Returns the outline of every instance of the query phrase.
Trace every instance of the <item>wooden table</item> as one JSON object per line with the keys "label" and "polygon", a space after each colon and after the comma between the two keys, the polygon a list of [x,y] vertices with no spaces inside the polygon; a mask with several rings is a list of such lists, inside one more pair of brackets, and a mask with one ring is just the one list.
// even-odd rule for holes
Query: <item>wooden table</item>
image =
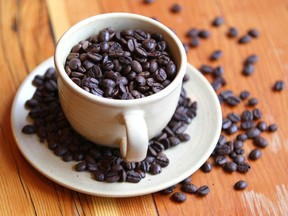
{"label": "wooden table", "polygon": [[[24,1],[8,0],[0,0],[0,37],[1,41],[0,62],[1,83],[0,88],[0,177],[0,215],[288,215],[288,141],[287,112],[288,103],[287,88],[280,92],[273,92],[271,89],[276,80],[284,80],[288,85],[288,0],[245,0],[241,1],[215,0],[192,1],[188,0],[157,0],[152,4],[143,4],[143,0],[88,0],[84,1],[68,0],[48,0],[44,1],[28,0]],[[250,162],[252,169],[245,175],[237,173],[227,174],[219,168],[215,168],[209,173],[204,173],[200,170],[193,174],[192,181],[195,185],[200,186],[205,184],[209,185],[211,191],[206,197],[198,197],[194,195],[187,195],[187,201],[181,204],[172,202],[169,197],[156,193],[144,196],[128,198],[106,198],[87,195],[75,192],[58,185],[40,174],[25,160],[18,149],[12,134],[10,119],[11,107],[14,95],[24,78],[39,64],[53,54],[56,42],[65,29],[82,19],[97,14],[116,11],[131,12],[157,18],[163,23],[174,30],[183,42],[189,42],[185,35],[189,28],[194,27],[201,29],[208,29],[212,34],[208,40],[201,40],[201,44],[198,48],[190,49],[187,60],[196,67],[206,63],[214,66],[221,65],[225,68],[224,76],[228,84],[223,89],[230,89],[237,94],[242,90],[249,90],[251,95],[259,99],[259,107],[264,114],[263,119],[268,123],[277,123],[279,129],[274,133],[266,133],[265,137],[269,142],[269,146],[262,150],[263,155],[259,160]],[[260,37],[245,45],[239,45],[236,39],[228,39],[225,35],[229,26],[236,26],[242,36],[248,29],[256,27],[260,32]],[[260,60],[255,64],[255,71],[252,76],[246,77],[241,74],[244,60],[249,54],[257,54]],[[214,63],[209,62],[208,57],[215,49],[221,49],[224,54],[222,58]],[[234,183],[242,178],[248,182],[248,188],[243,191],[235,191],[233,187]],[[217,28],[211,26],[211,21],[219,14],[225,18],[225,24]],[[179,14],[172,14],[169,9],[177,1],[183,8]],[[223,116],[231,111],[240,112],[245,108],[241,106],[234,108],[223,106]],[[253,148],[252,144],[245,144],[246,155]]]}

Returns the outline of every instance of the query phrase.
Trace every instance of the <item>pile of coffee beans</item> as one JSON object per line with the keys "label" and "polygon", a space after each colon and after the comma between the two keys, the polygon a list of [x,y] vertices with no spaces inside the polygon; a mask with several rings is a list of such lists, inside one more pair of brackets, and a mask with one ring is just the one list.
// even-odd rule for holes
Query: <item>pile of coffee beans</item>
{"label": "pile of coffee beans", "polygon": [[36,86],[36,90],[32,98],[28,100],[25,105],[29,112],[29,116],[34,123],[23,126],[22,132],[26,134],[37,134],[41,142],[46,141],[50,149],[65,162],[76,161],[75,170],[80,172],[85,171],[91,172],[97,181],[114,182],[127,182],[136,183],[145,177],[147,173],[154,175],[161,173],[162,169],[169,165],[169,160],[163,150],[174,147],[183,142],[187,142],[190,138],[189,134],[185,133],[186,128],[197,115],[197,102],[192,101],[188,98],[183,87],[179,98],[178,105],[174,114],[168,125],[164,128],[160,134],[149,141],[147,156],[143,161],[137,163],[124,161],[121,156],[118,148],[111,148],[100,146],[87,140],[78,134],[71,126],[65,117],[60,104],[58,96],[57,76],[54,68],[49,68],[44,75],[36,75],[33,81],[33,85]]}
{"label": "pile of coffee beans", "polygon": [[65,64],[65,68],[66,72],[73,82],[88,92],[101,97],[127,100],[141,98],[151,95],[160,91],[170,84],[175,77],[177,72],[177,68],[169,51],[168,45],[162,35],[158,33],[150,33],[140,29],[129,29],[116,31],[109,27],[100,31],[98,35],[94,35],[85,40],[81,41],[72,48],[70,53],[67,57]]}

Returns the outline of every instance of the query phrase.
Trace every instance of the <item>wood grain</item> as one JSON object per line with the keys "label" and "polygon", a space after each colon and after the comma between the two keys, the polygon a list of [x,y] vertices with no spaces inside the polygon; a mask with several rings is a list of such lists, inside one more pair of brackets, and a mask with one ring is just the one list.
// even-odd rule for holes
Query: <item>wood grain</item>
{"label": "wood grain", "polygon": [[[275,93],[271,89],[276,80],[284,80],[288,85],[288,27],[288,2],[284,0],[248,0],[238,1],[216,0],[199,0],[195,1],[183,0],[157,0],[152,4],[144,4],[142,0],[129,1],[125,0],[89,0],[85,1],[69,0],[48,0],[44,1],[28,0],[23,1],[13,0],[0,0],[0,39],[1,43],[0,56],[0,159],[0,215],[141,215],[271,215],[288,215],[288,175],[286,171],[288,166],[288,129],[287,125],[288,111],[288,100],[287,87],[283,92]],[[238,173],[228,174],[223,172],[221,168],[215,166],[209,174],[198,171],[192,175],[192,181],[196,186],[209,185],[211,192],[203,198],[195,195],[187,195],[187,201],[181,204],[177,204],[171,201],[169,197],[158,193],[139,197],[118,199],[98,197],[78,193],[63,187],[49,180],[36,171],[24,158],[17,148],[12,132],[10,121],[10,111],[13,98],[19,86],[23,80],[35,67],[54,53],[55,44],[65,30],[82,19],[98,14],[108,12],[131,12],[157,18],[163,23],[174,30],[183,42],[187,44],[188,38],[184,35],[192,26],[201,29],[209,29],[212,35],[208,40],[201,40],[200,47],[191,49],[187,55],[190,63],[197,67],[202,64],[221,65],[225,68],[224,76],[228,84],[222,89],[231,89],[237,95],[243,90],[250,90],[251,96],[259,98],[259,106],[264,114],[263,118],[268,124],[277,123],[280,129],[275,133],[267,133],[263,136],[269,141],[269,146],[262,151],[262,158],[257,161],[249,161],[252,167],[251,171],[244,175]],[[246,45],[239,45],[236,39],[228,39],[225,34],[230,26],[234,26],[238,28],[240,35],[244,35],[251,28],[257,28],[261,34],[259,38]],[[255,73],[250,77],[245,77],[241,75],[244,59],[251,54],[258,54],[260,59],[255,66]],[[209,55],[216,49],[222,49],[224,54],[219,61],[211,63],[208,59]],[[240,179],[247,180],[248,188],[244,191],[234,191],[233,184]],[[248,107],[243,104],[235,108],[222,106],[224,116],[231,111],[240,113]],[[212,19],[219,14],[225,18],[225,24],[217,28],[211,26]],[[178,14],[171,14],[170,8],[177,1],[184,9]],[[245,147],[245,156],[254,148],[252,142],[246,142]],[[181,190],[177,186],[176,191]]]}

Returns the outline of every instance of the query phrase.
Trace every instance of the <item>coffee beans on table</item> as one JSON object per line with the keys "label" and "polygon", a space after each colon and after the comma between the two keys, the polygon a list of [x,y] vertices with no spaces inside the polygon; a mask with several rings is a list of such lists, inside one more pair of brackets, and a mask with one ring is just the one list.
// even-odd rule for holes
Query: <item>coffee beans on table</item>
{"label": "coffee beans on table", "polygon": [[155,33],[150,33],[140,29],[129,29],[116,31],[111,28],[107,28],[100,31],[98,35],[94,35],[76,44],[72,48],[70,53],[67,57],[65,64],[65,71],[75,84],[92,94],[102,97],[125,100],[130,99],[135,99],[145,97],[151,95],[160,91],[170,84],[176,76],[177,68],[170,53],[169,46],[161,34]]}
{"label": "coffee beans on table", "polygon": [[237,190],[244,190],[248,185],[246,181],[242,180],[241,180],[237,182],[236,182],[234,186],[234,189]]}

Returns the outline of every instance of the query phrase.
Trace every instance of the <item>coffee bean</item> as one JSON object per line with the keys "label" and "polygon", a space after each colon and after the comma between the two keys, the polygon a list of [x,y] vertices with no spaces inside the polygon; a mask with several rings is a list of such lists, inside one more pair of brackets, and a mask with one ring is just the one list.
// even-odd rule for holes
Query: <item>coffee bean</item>
{"label": "coffee bean", "polygon": [[238,134],[236,137],[236,139],[243,142],[248,139],[247,135],[245,133],[243,134]]}
{"label": "coffee bean", "polygon": [[216,155],[215,161],[216,165],[222,166],[223,165],[227,162],[227,157],[223,155],[218,155],[217,157]]}
{"label": "coffee bean", "polygon": [[253,119],[253,114],[250,110],[246,110],[242,112],[241,116],[241,120],[244,121],[252,121]]}
{"label": "coffee bean", "polygon": [[199,30],[195,28],[191,28],[187,31],[186,36],[189,37],[198,37],[199,31]]}
{"label": "coffee bean", "polygon": [[196,194],[200,196],[204,196],[208,194],[210,192],[210,188],[206,185],[202,185],[204,186],[201,186],[197,189]]}
{"label": "coffee bean", "polygon": [[162,169],[160,165],[155,163],[154,163],[150,166],[149,170],[149,174],[150,173],[154,175],[158,174],[162,172]]}
{"label": "coffee bean", "polygon": [[183,185],[185,184],[189,184],[191,181],[191,177],[188,177],[186,178],[179,183]]}
{"label": "coffee bean", "polygon": [[181,203],[185,201],[186,199],[186,195],[184,193],[180,192],[176,192],[172,194],[171,199],[176,202]]}
{"label": "coffee bean", "polygon": [[210,37],[210,32],[207,30],[200,30],[198,34],[199,37],[203,39],[206,39]]}
{"label": "coffee bean", "polygon": [[223,52],[221,50],[217,50],[213,52],[212,53],[210,56],[210,60],[213,61],[217,60],[223,56]]}
{"label": "coffee bean", "polygon": [[259,58],[258,55],[252,54],[253,55],[249,55],[246,59],[244,63],[245,64],[256,64],[254,63],[258,62]]}
{"label": "coffee bean", "polygon": [[86,170],[86,166],[87,166],[86,162],[80,162],[75,166],[75,170],[79,172]]}
{"label": "coffee bean", "polygon": [[237,96],[230,96],[230,97],[226,99],[227,104],[231,106],[235,106],[239,104],[241,101],[239,97]]}
{"label": "coffee bean", "polygon": [[34,126],[36,125],[27,124],[29,125],[25,125],[22,129],[22,132],[25,134],[32,134],[36,133],[36,129],[38,129]]}
{"label": "coffee bean", "polygon": [[228,155],[231,151],[231,147],[229,145],[225,144],[223,145],[217,145],[215,149],[215,153],[218,155]]}
{"label": "coffee bean", "polygon": [[237,170],[237,164],[233,162],[226,162],[223,166],[223,170],[227,172],[231,173]]}
{"label": "coffee bean", "polygon": [[275,82],[273,88],[274,91],[279,91],[279,92],[284,90],[285,88],[285,82],[281,80],[279,80]]}
{"label": "coffee bean", "polygon": [[237,139],[237,141],[236,139],[233,143],[234,149],[239,149],[243,148],[244,144],[242,140]]}
{"label": "coffee bean", "polygon": [[254,149],[250,152],[248,156],[250,158],[248,159],[255,160],[259,159],[262,155],[262,154],[261,150],[256,148],[257,149]]}
{"label": "coffee bean", "polygon": [[271,132],[273,132],[277,131],[278,127],[277,124],[271,124],[268,126],[268,130]]}
{"label": "coffee bean", "polygon": [[247,173],[250,169],[251,168],[249,164],[245,162],[242,163],[238,164],[237,165],[237,172],[243,173]]}
{"label": "coffee bean", "polygon": [[182,11],[182,6],[176,3],[177,4],[173,4],[171,8],[171,12],[176,13],[178,13]]}
{"label": "coffee bean", "polygon": [[254,106],[258,104],[258,99],[253,97],[249,99],[247,104],[249,105],[247,106]]}
{"label": "coffee bean", "polygon": [[222,25],[224,22],[224,18],[220,16],[219,16],[215,17],[215,18],[212,23],[212,25],[217,27],[218,26]]}
{"label": "coffee bean", "polygon": [[256,147],[264,148],[268,145],[268,141],[263,137],[262,136],[258,136],[254,138],[253,141],[254,145],[258,146]]}
{"label": "coffee bean", "polygon": [[257,109],[253,109],[252,111],[253,117],[253,119],[256,119],[257,120],[262,118],[262,114],[261,110],[256,108]]}
{"label": "coffee bean", "polygon": [[233,123],[232,125],[231,123],[231,126],[225,130],[229,135],[235,134],[238,130],[238,128],[237,124]]}
{"label": "coffee bean", "polygon": [[254,127],[250,129],[246,132],[247,137],[251,139],[256,137],[260,135],[261,134],[261,130],[260,130],[256,127]]}
{"label": "coffee bean", "polygon": [[223,119],[222,122],[222,129],[224,130],[229,128],[232,124],[231,120],[229,119]]}
{"label": "coffee bean", "polygon": [[211,171],[212,169],[212,164],[210,162],[206,161],[201,167],[200,169],[204,172],[206,172],[206,173]]}
{"label": "coffee bean", "polygon": [[260,121],[259,123],[258,121],[257,128],[260,129],[262,131],[266,131],[267,130],[267,126],[266,122],[262,121]]}
{"label": "coffee bean", "polygon": [[198,37],[194,36],[192,37],[191,37],[189,41],[189,45],[192,47],[198,47],[200,45],[200,41]]}
{"label": "coffee bean", "polygon": [[191,194],[195,194],[197,190],[197,188],[194,184],[190,183],[186,183],[188,184],[183,184],[181,187],[181,191]]}
{"label": "coffee bean", "polygon": [[245,35],[241,37],[240,37],[238,41],[239,44],[245,44],[249,43],[252,39],[253,38],[249,35]]}
{"label": "coffee bean", "polygon": [[213,75],[216,77],[223,76],[224,72],[224,68],[221,66],[217,66],[213,71]]}
{"label": "coffee bean", "polygon": [[204,65],[206,64],[202,65],[201,66],[199,69],[203,74],[212,74],[214,72],[214,68],[208,65]]}
{"label": "coffee bean", "polygon": [[244,162],[245,161],[245,157],[242,155],[237,155],[237,156],[233,158],[233,162],[237,163],[235,164],[240,164]]}
{"label": "coffee bean", "polygon": [[237,190],[243,190],[248,186],[247,182],[243,180],[241,180],[237,181],[234,185],[234,189]]}
{"label": "coffee bean", "polygon": [[159,192],[166,195],[169,194],[170,194],[174,192],[175,186],[170,186],[172,187],[169,187],[165,189],[164,189],[161,191]]}
{"label": "coffee bean", "polygon": [[151,4],[155,2],[155,0],[143,0],[143,3],[147,4]]}
{"label": "coffee bean", "polygon": [[239,114],[232,112],[234,113],[230,113],[227,115],[227,119],[228,118],[234,123],[236,123],[240,121],[241,119],[240,115],[237,115]]}
{"label": "coffee bean", "polygon": [[230,27],[227,33],[227,36],[233,38],[238,36],[238,30],[234,27]]}
{"label": "coffee bean", "polygon": [[248,32],[249,35],[254,38],[258,38],[260,34],[258,30],[254,28],[252,30],[251,28]]}
{"label": "coffee bean", "polygon": [[134,171],[128,171],[127,174],[126,180],[127,182],[136,183],[140,182],[142,178],[141,176],[142,175]]}
{"label": "coffee bean", "polygon": [[243,74],[244,75],[249,76],[253,74],[255,69],[254,70],[254,65],[250,63],[246,64],[245,64],[242,72]]}

